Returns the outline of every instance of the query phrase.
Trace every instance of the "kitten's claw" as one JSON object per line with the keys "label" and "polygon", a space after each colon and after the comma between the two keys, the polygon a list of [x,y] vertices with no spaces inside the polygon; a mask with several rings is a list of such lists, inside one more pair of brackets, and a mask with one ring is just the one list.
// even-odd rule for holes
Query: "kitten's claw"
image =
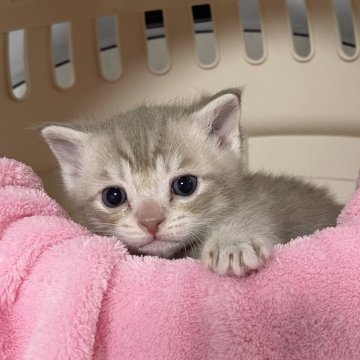
{"label": "kitten's claw", "polygon": [[256,239],[256,240],[245,242],[234,242],[210,241],[204,244],[204,247],[202,251],[202,260],[207,268],[222,275],[229,275],[244,276],[248,271],[258,269],[271,254],[271,245],[266,241]]}

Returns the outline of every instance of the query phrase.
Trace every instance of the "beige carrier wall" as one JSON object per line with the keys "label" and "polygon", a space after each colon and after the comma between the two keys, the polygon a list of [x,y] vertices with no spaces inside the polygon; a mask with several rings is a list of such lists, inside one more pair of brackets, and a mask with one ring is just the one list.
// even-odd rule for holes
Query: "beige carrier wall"
{"label": "beige carrier wall", "polygon": [[[202,66],[197,59],[191,14],[191,6],[205,1],[145,0],[141,1],[111,0],[0,0],[0,155],[18,159],[32,165],[46,181],[49,191],[60,198],[54,175],[55,163],[49,151],[36,132],[30,129],[33,124],[52,121],[65,121],[82,117],[104,118],[131,107],[141,100],[163,102],[182,96],[192,96],[204,90],[211,92],[230,86],[244,86],[243,109],[243,129],[249,137],[249,166],[253,169],[266,169],[304,176],[317,182],[329,184],[343,202],[352,193],[360,162],[360,61],[359,57],[360,19],[360,0],[352,0],[358,51],[350,59],[341,49],[331,0],[307,0],[307,4],[312,53],[306,58],[301,58],[294,53],[285,0],[259,0],[265,51],[262,60],[254,62],[246,56],[237,0],[209,1],[215,29],[217,60],[212,66]],[[117,15],[118,22],[122,75],[116,81],[107,81],[101,75],[95,25],[96,17],[105,15]],[[71,39],[75,81],[71,88],[64,90],[55,84],[51,54],[50,27],[53,23],[71,22]],[[163,9],[170,64],[168,70],[160,74],[151,72],[148,66],[143,11]],[[7,42],[8,32],[16,29],[26,29],[27,94],[21,101],[15,98],[10,86]]]}

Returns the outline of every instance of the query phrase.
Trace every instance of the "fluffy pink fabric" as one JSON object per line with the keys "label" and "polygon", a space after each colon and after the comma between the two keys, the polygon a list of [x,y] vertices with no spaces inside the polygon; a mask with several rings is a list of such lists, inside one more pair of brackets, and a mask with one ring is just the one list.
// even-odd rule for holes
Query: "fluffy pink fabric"
{"label": "fluffy pink fabric", "polygon": [[198,261],[187,259],[171,261],[150,257],[141,258],[128,255],[122,245],[113,238],[95,236],[68,219],[62,209],[44,193],[41,182],[29,168],[12,160],[0,159],[0,359],[52,359],[105,359],[146,360],[267,359],[360,359],[360,191],[358,191],[339,217],[339,225],[296,240],[285,246],[279,246],[271,259],[262,270],[242,279],[218,276],[205,270]]}

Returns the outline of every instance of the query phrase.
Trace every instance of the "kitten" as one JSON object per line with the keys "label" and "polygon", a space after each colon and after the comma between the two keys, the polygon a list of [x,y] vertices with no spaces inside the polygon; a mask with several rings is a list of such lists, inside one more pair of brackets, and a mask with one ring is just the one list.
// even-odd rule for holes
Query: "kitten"
{"label": "kitten", "polygon": [[115,236],[125,243],[131,253],[154,255],[167,258],[189,256],[201,259],[208,268],[221,274],[245,275],[250,269],[257,269],[270,254],[274,245],[334,224],[341,207],[324,190],[293,178],[246,172],[242,163],[242,135],[240,129],[240,89],[228,89],[211,96],[206,96],[190,104],[182,104],[151,106],[141,106],[103,122],[89,123],[50,124],[42,128],[42,134],[59,162],[65,189],[78,208],[81,222],[95,233]]}

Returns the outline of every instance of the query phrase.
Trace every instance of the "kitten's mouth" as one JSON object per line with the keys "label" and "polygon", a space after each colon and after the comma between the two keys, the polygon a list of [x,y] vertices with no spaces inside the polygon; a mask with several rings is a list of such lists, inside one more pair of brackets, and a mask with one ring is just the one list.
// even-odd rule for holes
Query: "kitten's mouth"
{"label": "kitten's mouth", "polygon": [[161,239],[157,238],[159,237],[154,236],[152,240],[140,246],[136,249],[139,253],[151,255],[165,256],[166,257],[170,256],[175,252],[181,247],[181,243],[177,241],[172,241]]}
{"label": "kitten's mouth", "polygon": [[152,239],[146,243],[138,247],[138,249],[141,249],[149,246],[153,246],[160,245],[164,246],[164,244],[170,243],[172,243],[167,240],[161,239],[160,239],[154,235]]}

